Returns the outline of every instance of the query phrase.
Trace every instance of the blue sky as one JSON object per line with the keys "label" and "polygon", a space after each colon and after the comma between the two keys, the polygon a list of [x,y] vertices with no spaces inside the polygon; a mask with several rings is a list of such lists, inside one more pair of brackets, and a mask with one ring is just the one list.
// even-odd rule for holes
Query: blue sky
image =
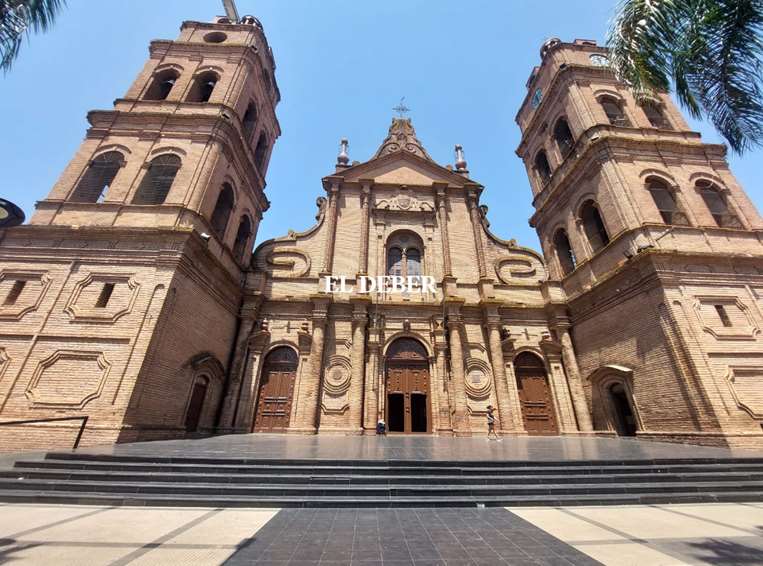
{"label": "blue sky", "polygon": [[[341,2],[332,0],[237,0],[240,13],[256,15],[263,23],[277,62],[276,76],[283,98],[277,110],[283,133],[276,145],[268,175],[267,195],[272,204],[261,226],[258,241],[306,228],[313,222],[316,197],[322,194],[320,177],[332,173],[340,137],[349,138],[351,160],[367,161],[384,138],[397,101],[405,95],[418,136],[434,159],[442,164],[453,163],[453,144],[463,144],[472,178],[484,184],[483,202],[490,207],[489,218],[496,234],[538,248],[537,237],[526,221],[532,213],[530,190],[522,164],[514,153],[520,134],[514,121],[531,68],[539,62],[538,48],[547,37],[604,39],[615,0],[471,0],[398,0]],[[183,19],[207,21],[222,11],[220,0],[71,0],[52,32],[32,37],[13,70],[2,81],[0,154],[3,172],[0,195],[18,203],[30,217],[35,201],[45,196],[81,142],[86,128],[85,115],[90,108],[110,108],[114,99],[122,96],[144,63],[151,38],[175,39]],[[741,158],[731,156],[732,169],[757,204],[763,201],[763,189],[755,168],[763,155],[760,149]],[[710,125],[692,123],[709,142],[720,141]]]}

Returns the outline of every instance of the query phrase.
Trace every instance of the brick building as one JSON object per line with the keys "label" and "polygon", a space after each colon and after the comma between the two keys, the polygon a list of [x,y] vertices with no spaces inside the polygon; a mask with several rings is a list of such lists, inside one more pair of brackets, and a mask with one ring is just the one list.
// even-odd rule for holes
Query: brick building
{"label": "brick building", "polygon": [[[545,43],[517,120],[523,133],[518,153],[528,167],[536,211],[531,221],[540,234],[544,255],[492,234],[480,196],[484,187],[471,178],[460,146],[453,167],[436,164],[418,139],[409,119],[395,117],[377,152],[367,162],[351,162],[344,142],[333,172],[323,178],[315,226],[253,247],[259,221],[269,205],[264,192],[268,158],[280,131],[275,112],[279,97],[273,58],[259,21],[248,16],[240,22],[184,23],[178,41],[153,41],[146,67],[112,111],[92,111],[86,140],[47,198],[39,202],[30,224],[0,233],[0,422],[41,421],[0,427],[1,449],[70,446],[80,423],[50,419],[88,416],[82,443],[91,444],[230,432],[371,433],[382,417],[392,432],[469,435],[484,434],[487,405],[497,407],[498,430],[505,434],[614,434],[721,445],[759,446],[763,438],[763,347],[760,334],[763,275],[760,216],[728,169],[724,147],[702,143],[666,96],[638,103],[607,67],[605,50],[588,41]],[[437,288],[400,289],[398,283],[419,280],[433,276]],[[373,292],[361,293],[363,281],[385,275]],[[345,282],[327,289],[327,276]]]}

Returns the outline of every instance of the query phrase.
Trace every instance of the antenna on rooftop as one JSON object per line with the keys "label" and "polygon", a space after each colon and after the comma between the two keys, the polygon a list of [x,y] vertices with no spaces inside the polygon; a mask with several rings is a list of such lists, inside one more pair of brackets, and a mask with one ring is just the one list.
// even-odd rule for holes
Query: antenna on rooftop
{"label": "antenna on rooftop", "polygon": [[240,19],[235,2],[235,0],[223,0],[223,5],[227,16],[231,23],[239,23]]}

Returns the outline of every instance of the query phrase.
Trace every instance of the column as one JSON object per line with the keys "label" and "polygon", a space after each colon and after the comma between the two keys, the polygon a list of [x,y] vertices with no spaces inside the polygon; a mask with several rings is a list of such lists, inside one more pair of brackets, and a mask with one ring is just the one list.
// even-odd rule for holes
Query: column
{"label": "column", "polygon": [[380,415],[379,406],[380,384],[379,379],[379,361],[380,347],[378,334],[378,330],[374,328],[370,328],[368,332],[368,358],[365,370],[365,385],[364,390],[365,396],[364,413],[364,427],[367,433],[371,433],[375,430],[376,424]]}
{"label": "column", "polygon": [[248,344],[255,322],[254,318],[255,314],[251,313],[251,317],[248,316],[240,321],[235,346],[235,351],[229,371],[222,411],[218,425],[218,430],[227,430],[234,426],[233,419],[236,412],[236,408],[240,403],[241,381],[245,378],[244,373],[244,367],[249,349]]}
{"label": "column", "polygon": [[560,338],[562,359],[567,375],[573,405],[578,425],[580,431],[589,432],[593,430],[592,420],[590,414],[574,349],[567,326],[557,326],[556,330]]}
{"label": "column", "polygon": [[363,302],[354,304],[353,321],[353,332],[351,356],[352,373],[349,391],[349,429],[354,430],[362,430],[363,426],[363,413],[362,415],[365,369],[364,365],[365,359],[365,331],[367,323],[366,304]]}
{"label": "column", "polygon": [[478,195],[474,192],[470,192],[467,198],[470,214],[474,241],[478,264],[480,280],[487,277],[486,265],[481,234],[482,230],[479,211],[477,208]]}
{"label": "column", "polygon": [[301,416],[298,420],[297,427],[301,432],[317,432],[317,424],[318,410],[321,394],[321,379],[323,368],[323,358],[325,327],[328,313],[327,304],[316,304],[312,316],[312,335],[310,351],[310,370],[306,377],[305,383],[300,386],[299,406],[302,411]]}
{"label": "column", "polygon": [[445,431],[452,432],[453,428],[451,420],[451,413],[448,384],[447,366],[446,355],[447,345],[443,342],[435,342],[435,355],[436,379],[432,386],[438,389],[438,415],[439,431]]}
{"label": "column", "polygon": [[453,425],[455,434],[468,432],[470,427],[467,421],[464,362],[462,344],[462,321],[460,315],[449,315],[448,328],[450,332],[450,342],[451,372],[455,398],[453,402],[455,406],[455,415]]}
{"label": "column", "polygon": [[337,209],[337,202],[339,187],[338,183],[331,183],[330,187],[328,190],[329,197],[327,213],[327,224],[323,263],[321,274],[332,274],[335,237]]}
{"label": "column", "polygon": [[489,318],[486,322],[488,329],[489,346],[496,392],[499,407],[500,429],[504,431],[518,432],[523,430],[523,424],[519,397],[515,379],[510,382],[507,379],[500,334],[500,322]]}
{"label": "column", "polygon": [[443,255],[444,277],[452,277],[452,267],[448,233],[447,214],[447,199],[446,192],[444,187],[438,187],[435,182],[435,187],[437,191],[438,222],[440,229]]}
{"label": "column", "polygon": [[371,187],[371,182],[362,181],[361,196],[360,194],[361,204],[361,243],[359,261],[359,275],[366,275],[368,272],[369,234],[370,209]]}

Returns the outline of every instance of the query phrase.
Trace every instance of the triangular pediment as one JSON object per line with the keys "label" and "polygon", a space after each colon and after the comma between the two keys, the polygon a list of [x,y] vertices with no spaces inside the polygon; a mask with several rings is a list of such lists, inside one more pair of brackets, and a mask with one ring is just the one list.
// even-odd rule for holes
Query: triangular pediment
{"label": "triangular pediment", "polygon": [[463,187],[468,184],[473,185],[478,184],[471,180],[431,161],[406,151],[397,151],[354,166],[342,171],[338,171],[335,175],[343,177],[345,182],[358,182],[362,180],[371,180],[377,185],[393,185],[430,186],[434,183],[446,183],[451,186]]}

